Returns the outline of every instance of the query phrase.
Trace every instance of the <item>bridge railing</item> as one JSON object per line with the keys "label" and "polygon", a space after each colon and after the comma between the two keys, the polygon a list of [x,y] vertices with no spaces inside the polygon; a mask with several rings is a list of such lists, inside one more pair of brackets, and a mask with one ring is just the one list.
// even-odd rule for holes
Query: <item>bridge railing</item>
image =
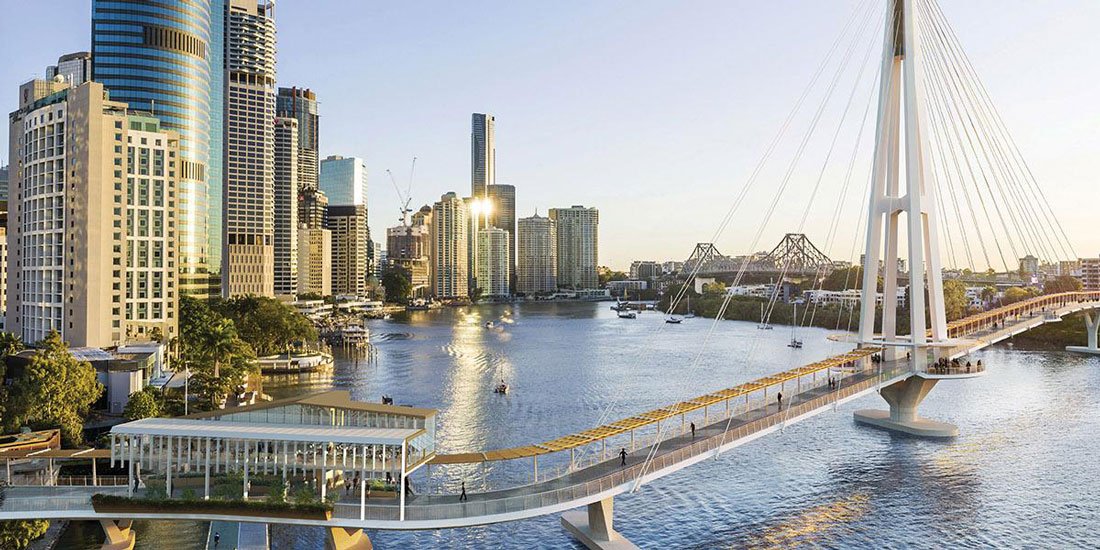
{"label": "bridge railing", "polygon": [[[718,436],[702,437],[690,444],[656,454],[648,463],[639,460],[620,468],[615,458],[602,464],[603,471],[594,472],[595,478],[563,487],[557,485],[556,480],[528,486],[529,493],[498,498],[476,499],[465,502],[430,502],[441,497],[427,497],[427,503],[421,504],[415,501],[406,508],[405,520],[410,521],[436,521],[470,517],[482,517],[519,512],[580,501],[617,489],[622,491],[624,485],[636,483],[639,477],[669,468],[702,454],[715,452],[721,447],[766,429],[771,428],[905,374],[910,371],[907,365],[897,364],[881,371],[859,373],[864,378],[846,385],[842,384],[835,390],[803,399],[792,396],[792,400],[782,411],[766,414],[747,422],[733,426]],[[368,505],[362,515],[368,520],[397,521],[399,512],[395,506]],[[362,510],[356,505],[338,505],[334,513],[336,517],[358,519]],[[727,417],[713,417],[709,428]],[[601,468],[599,462],[588,467]]]}

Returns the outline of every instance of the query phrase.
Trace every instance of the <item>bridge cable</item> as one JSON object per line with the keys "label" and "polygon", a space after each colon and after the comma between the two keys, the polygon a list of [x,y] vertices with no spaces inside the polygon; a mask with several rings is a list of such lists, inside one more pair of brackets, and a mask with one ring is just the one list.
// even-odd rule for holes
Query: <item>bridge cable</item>
{"label": "bridge cable", "polygon": [[[975,111],[982,130],[993,151],[993,156],[997,161],[1008,187],[1007,191],[1010,195],[1022,221],[1028,218],[1038,221],[1044,218],[1044,213],[1037,210],[1039,200],[1029,200],[1027,178],[1026,174],[1010,161],[1005,133],[1002,126],[996,124],[998,116],[990,99],[979,93],[979,88],[984,89],[978,76],[972,71],[967,71],[965,61],[960,59],[956,50],[951,43],[950,29],[945,28],[942,22],[934,19],[930,8],[925,10],[932,22],[929,24],[941,38],[941,51],[937,54],[945,58],[945,64],[954,60],[954,69],[959,75],[970,104]],[[1059,258],[1058,247],[1064,255],[1066,251],[1056,233],[1052,235],[1036,223],[1023,223],[1024,228],[1029,230],[1034,250],[1048,261],[1055,261]]]}
{"label": "bridge cable", "polygon": [[[770,218],[791,177],[794,167],[804,152],[808,141],[815,131],[824,109],[832,97],[843,71],[847,66],[856,45],[862,41],[859,37],[863,34],[869,23],[873,21],[874,10],[867,10],[868,14],[856,33],[852,43],[845,52],[842,64],[837,68],[824,99],[812,118],[810,127],[800,143],[794,160],[789,166],[783,182],[778,190],[761,226],[754,239],[750,249],[755,249]],[[699,351],[689,368],[694,369],[698,364],[718,323],[722,320],[730,302],[731,295],[727,294],[714,320],[709,327]],[[639,487],[650,462],[660,446],[661,440],[657,438],[637,478],[634,491]],[[745,272],[755,253],[750,253],[750,261],[742,262],[733,284],[738,284],[743,277]],[[750,355],[755,349],[758,340],[754,340]],[[728,223],[728,219],[723,221],[723,228]],[[758,167],[762,169],[763,161]],[[760,172],[754,172],[754,176]]]}
{"label": "bridge cable", "polygon": [[919,24],[928,35],[939,35],[940,40],[923,42],[925,52],[933,62],[931,66],[941,81],[949,81],[968,123],[976,141],[972,145],[976,151],[980,148],[981,155],[999,183],[996,187],[1002,199],[1002,203],[1020,239],[1020,243],[1045,257],[1050,257],[1042,239],[1031,225],[1023,223],[1026,206],[1020,204],[1015,188],[1011,186],[1014,177],[999,160],[997,153],[999,143],[993,139],[985,123],[983,111],[979,107],[969,85],[969,80],[962,75],[960,69],[951,62],[944,50],[942,43],[945,38],[936,25],[925,22],[922,18]]}
{"label": "bridge cable", "polygon": [[[955,119],[951,114],[951,109],[947,106],[949,102],[942,93],[940,86],[931,86],[926,89],[931,92],[928,96],[939,102],[943,123],[945,127],[949,123],[960,153],[970,178],[975,187],[974,195],[978,197],[981,208],[994,236],[993,240],[1002,263],[1006,271],[1009,269],[1000,240],[995,237],[996,230],[993,223],[993,218],[985,201],[985,195],[979,187],[978,177],[968,154],[966,146]],[[1001,221],[1007,233],[1007,227],[1002,216]],[[955,148],[949,147],[954,155]]]}
{"label": "bridge cable", "polygon": [[1015,166],[1030,184],[1029,189],[1039,205],[1047,226],[1059,228],[1055,236],[1064,255],[1069,259],[1078,258],[1072,244],[1044,192],[1019,148],[983,82],[978,76],[968,55],[962,47],[956,34],[939,6],[933,3],[931,8],[947,40],[948,47],[961,62],[962,66],[971,74],[981,96],[988,107],[998,132],[1009,147]]}
{"label": "bridge cable", "polygon": [[[735,198],[733,203],[711,237],[711,244],[716,243],[731,221],[778,145],[786,133],[795,116],[799,111],[832,59],[838,48],[845,40],[854,23],[859,20],[858,15],[872,5],[869,0],[862,0],[853,10],[847,22],[826,53],[793,107],[766,148],[763,155],[754,168],[745,184]],[[692,280],[695,279],[703,264],[703,260],[699,260],[674,299],[670,301],[669,311],[675,311]]]}

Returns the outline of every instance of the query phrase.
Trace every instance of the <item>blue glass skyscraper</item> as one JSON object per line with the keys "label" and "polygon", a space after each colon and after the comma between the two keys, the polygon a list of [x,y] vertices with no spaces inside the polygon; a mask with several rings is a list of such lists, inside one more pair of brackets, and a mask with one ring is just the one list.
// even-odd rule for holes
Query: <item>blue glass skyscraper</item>
{"label": "blue glass skyscraper", "polygon": [[220,283],[222,240],[222,224],[224,81],[225,0],[93,0],[92,15],[93,79],[106,87],[112,99],[127,102],[132,109],[152,111],[162,122],[162,126],[179,132],[181,149],[179,195],[176,199],[178,211],[179,259],[181,292],[202,296],[218,290]]}

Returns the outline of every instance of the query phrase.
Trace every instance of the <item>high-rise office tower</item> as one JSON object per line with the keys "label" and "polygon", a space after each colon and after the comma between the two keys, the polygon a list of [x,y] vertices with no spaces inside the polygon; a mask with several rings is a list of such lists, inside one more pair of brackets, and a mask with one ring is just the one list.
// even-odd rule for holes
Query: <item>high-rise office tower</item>
{"label": "high-rise office tower", "polygon": [[225,242],[223,294],[227,296],[274,296],[274,185],[276,38],[274,4],[271,0],[229,0],[225,37],[227,82],[226,113],[226,153],[224,207]]}
{"label": "high-rise office tower", "polygon": [[367,187],[367,172],[365,163],[361,158],[332,155],[321,161],[320,168],[319,186],[328,198],[329,205],[367,205],[366,197]]}
{"label": "high-rise office tower", "polygon": [[2,166],[0,169],[0,201],[8,201],[9,174],[9,166]]}
{"label": "high-rise office tower", "polygon": [[510,236],[507,231],[494,227],[487,227],[478,231],[478,269],[477,280],[484,296],[489,297],[505,297],[510,295],[509,287],[511,275],[509,255],[509,248]]}
{"label": "high-rise office tower", "polygon": [[471,138],[471,196],[475,198],[485,198],[487,190],[487,186],[495,184],[495,145],[494,130],[495,118],[488,114],[474,113],[472,117]]}
{"label": "high-rise office tower", "polygon": [[225,74],[224,54],[225,0],[176,0],[138,1],[92,0],[92,41],[93,79],[108,88],[112,100],[124,102],[131,108],[152,113],[160,119],[164,129],[178,131],[180,146],[178,209],[180,291],[198,296],[220,293],[222,241],[223,133]]}
{"label": "high-rise office tower", "polygon": [[328,229],[320,228],[308,228],[300,226],[298,234],[298,255],[299,259],[298,294],[317,294],[323,296],[328,296],[332,294],[332,273],[331,268],[332,234]]}
{"label": "high-rise office tower", "polygon": [[60,56],[57,65],[47,67],[46,72],[46,80],[55,79],[53,78],[60,76],[73,87],[77,86],[91,79],[92,73],[91,52],[76,52]]}
{"label": "high-rise office tower", "polygon": [[371,243],[371,249],[372,253],[370,257],[371,265],[369,269],[370,275],[376,277],[380,283],[380,281],[383,274],[383,270],[387,262],[387,254],[380,242],[372,240]]}
{"label": "high-rise office tower", "polygon": [[367,174],[365,164],[362,159],[351,157],[347,158],[333,155],[320,162],[319,188],[329,200],[325,225],[332,233],[332,293],[355,296],[364,296],[372,262],[373,252],[368,224],[366,197]]}
{"label": "high-rise office tower", "polygon": [[0,330],[6,331],[7,301],[7,267],[8,252],[7,229],[6,219],[4,224],[0,226]]}
{"label": "high-rise office tower", "polygon": [[459,298],[468,296],[469,277],[468,252],[468,240],[470,224],[466,203],[452,191],[443,195],[440,200],[433,205],[431,217],[431,286],[432,294],[441,298]]}
{"label": "high-rise office tower", "polygon": [[329,205],[328,210],[327,221],[331,236],[331,275],[332,279],[331,288],[333,295],[365,296],[367,279],[370,275],[369,269],[372,244],[367,226],[367,218],[366,205]]}
{"label": "high-rise office tower", "polygon": [[488,200],[490,204],[488,214],[488,226],[503,229],[508,233],[507,237],[509,242],[509,263],[511,278],[509,285],[510,290],[514,289],[516,273],[516,195],[514,186],[506,184],[492,184],[487,187]]}
{"label": "high-rise office tower", "polygon": [[518,220],[517,283],[517,292],[529,295],[553,292],[557,287],[557,274],[556,235],[555,222],[549,218],[536,215]]}
{"label": "high-rise office tower", "polygon": [[298,121],[293,118],[276,118],[275,123],[274,191],[274,290],[276,295],[283,296],[295,295],[298,288],[298,156]]}
{"label": "high-rise office tower", "polygon": [[569,208],[550,209],[549,216],[555,223],[556,234],[557,282],[559,288],[593,289],[598,287],[598,224],[599,220],[598,209],[576,205]]}
{"label": "high-rise office tower", "polygon": [[324,228],[324,217],[329,201],[318,188],[319,172],[319,112],[316,94],[308,89],[294,87],[286,88],[279,88],[276,103],[276,113],[278,117],[293,118],[298,121],[298,193],[299,223],[310,229]]}
{"label": "high-rise office tower", "polygon": [[298,181],[297,198],[298,220],[298,293],[331,294],[331,233],[325,229],[328,199],[318,186],[319,174],[319,115],[317,95],[309,89],[293,87],[281,87],[276,98],[276,113],[278,117],[290,118],[297,120],[297,175]]}
{"label": "high-rise office tower", "polygon": [[71,89],[58,77],[52,87],[30,82],[21,88],[20,108],[10,116],[11,194],[8,234],[11,244],[7,285],[9,290],[6,328],[28,342],[36,342],[55,330],[72,346],[105,347],[148,336],[156,329],[167,339],[176,337],[177,277],[177,179],[182,161],[178,133],[162,129],[159,119],[129,109],[125,103],[108,100],[103,85],[92,81]]}

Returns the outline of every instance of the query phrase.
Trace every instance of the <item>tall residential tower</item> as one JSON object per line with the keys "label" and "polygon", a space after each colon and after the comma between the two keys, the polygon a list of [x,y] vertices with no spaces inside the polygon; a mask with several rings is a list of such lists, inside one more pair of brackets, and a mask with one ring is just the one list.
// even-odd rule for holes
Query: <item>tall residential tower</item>
{"label": "tall residential tower", "polygon": [[434,296],[442,298],[463,298],[468,296],[470,276],[468,270],[468,241],[470,230],[470,219],[465,201],[457,196],[453,191],[443,195],[439,201],[435,203],[432,209],[430,234],[431,242],[430,260],[431,264],[431,289]]}
{"label": "tall residential tower", "polygon": [[576,205],[569,208],[550,209],[548,217],[555,222],[556,236],[557,272],[557,283],[559,288],[593,289],[598,287],[598,227],[599,217],[597,209]]}
{"label": "tall residential tower", "polygon": [[518,267],[516,291],[527,295],[541,294],[553,292],[557,287],[557,276],[556,233],[554,221],[549,218],[536,215],[518,220],[518,244],[517,259]]}
{"label": "tall residential tower", "polygon": [[495,184],[495,145],[494,130],[495,118],[489,114],[474,113],[472,117],[471,136],[471,196],[475,198],[486,198],[487,186]]}
{"label": "tall residential tower", "polygon": [[91,82],[72,88],[59,76],[52,87],[33,82],[21,86],[20,109],[10,115],[11,195],[8,235],[11,243],[8,277],[7,329],[27,342],[37,342],[55,330],[72,346],[106,347],[152,336],[156,330],[166,339],[176,337],[177,279],[177,181],[181,161],[178,133],[163,130],[159,119],[128,109],[127,104],[110,100],[102,84]]}

